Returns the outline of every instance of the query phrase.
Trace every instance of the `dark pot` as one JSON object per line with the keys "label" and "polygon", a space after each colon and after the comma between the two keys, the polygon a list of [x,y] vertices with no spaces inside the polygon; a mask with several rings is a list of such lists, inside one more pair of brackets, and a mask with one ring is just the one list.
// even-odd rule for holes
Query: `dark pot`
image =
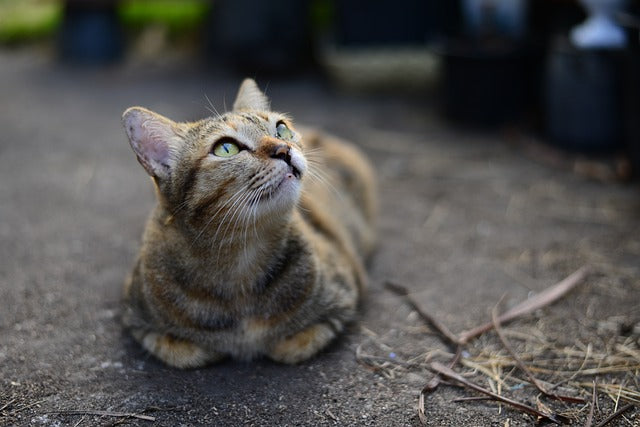
{"label": "dark pot", "polygon": [[585,152],[612,152],[621,147],[623,128],[623,117],[620,81],[621,73],[621,57],[619,52],[602,50],[585,50],[577,49],[564,39],[554,43],[548,54],[546,62],[544,96],[546,127],[550,140],[560,147]]}
{"label": "dark pot", "polygon": [[94,63],[101,64],[115,61],[122,56],[123,46],[123,37],[116,11],[116,1],[68,0],[65,4],[63,21],[60,33],[59,45],[61,57],[65,60],[78,63]]}
{"label": "dark pot", "polygon": [[625,121],[625,141],[626,149],[631,163],[633,176],[635,180],[640,180],[640,49],[636,48],[635,50],[628,51],[625,60],[625,90],[623,95],[624,99],[625,111],[624,117]]}
{"label": "dark pot", "polygon": [[443,58],[443,73],[442,102],[445,115],[451,119],[479,126],[494,126],[519,120],[531,104],[531,83],[534,74],[529,51],[521,45],[504,40],[480,43],[475,42],[457,41],[446,43],[444,49],[439,50]]}
{"label": "dark pot", "polygon": [[435,1],[431,0],[342,0],[336,2],[336,42],[343,46],[364,46],[409,45],[423,44],[435,34],[438,21],[435,16],[436,8]]}
{"label": "dark pot", "polygon": [[309,2],[305,0],[280,0],[266,1],[244,0],[218,0],[213,3],[207,31],[208,55],[213,62],[225,61],[253,74],[257,71],[276,72],[296,71],[305,64],[310,56],[309,47]]}

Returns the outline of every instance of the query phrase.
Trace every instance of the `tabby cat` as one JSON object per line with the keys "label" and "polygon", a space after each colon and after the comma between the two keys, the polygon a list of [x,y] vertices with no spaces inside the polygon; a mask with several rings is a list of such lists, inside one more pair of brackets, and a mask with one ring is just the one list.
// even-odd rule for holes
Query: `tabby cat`
{"label": "tabby cat", "polygon": [[136,157],[155,183],[158,201],[148,221],[135,267],[125,284],[124,324],[144,348],[168,365],[180,368],[199,367],[228,356],[244,360],[264,355],[278,362],[295,363],[308,359],[324,347],[352,320],[367,279],[362,260],[373,250],[376,209],[374,177],[370,165],[352,145],[309,131],[303,138],[286,115],[270,110],[269,101],[251,78],[242,82],[231,112],[192,123],[177,123],[139,106],[126,109],[122,121]]}

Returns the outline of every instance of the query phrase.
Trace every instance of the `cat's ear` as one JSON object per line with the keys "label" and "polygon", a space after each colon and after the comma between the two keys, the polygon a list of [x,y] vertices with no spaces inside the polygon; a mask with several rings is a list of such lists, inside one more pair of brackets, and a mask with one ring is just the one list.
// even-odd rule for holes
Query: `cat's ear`
{"label": "cat's ear", "polygon": [[182,139],[178,134],[178,125],[171,120],[142,107],[131,107],[123,113],[122,120],[132,148],[136,154],[137,158],[148,174],[161,180],[168,178],[177,161],[179,147],[182,143]]}
{"label": "cat's ear", "polygon": [[242,83],[240,87],[233,106],[233,111],[244,110],[253,110],[270,111],[270,102],[263,92],[259,89],[256,83],[253,79],[247,78]]}

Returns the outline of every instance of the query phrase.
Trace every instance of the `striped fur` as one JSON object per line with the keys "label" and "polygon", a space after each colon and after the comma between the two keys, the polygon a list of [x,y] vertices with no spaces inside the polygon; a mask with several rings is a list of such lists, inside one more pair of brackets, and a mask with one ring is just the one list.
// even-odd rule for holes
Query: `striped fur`
{"label": "striped fur", "polygon": [[[227,356],[247,360],[263,355],[284,363],[296,363],[310,358],[329,343],[353,317],[367,280],[362,260],[373,250],[376,208],[373,172],[363,156],[351,145],[308,130],[303,138],[285,115],[268,110],[269,102],[252,80],[244,80],[232,112],[193,123],[176,123],[141,107],[128,108],[122,119],[132,147],[142,165],[153,178],[159,200],[147,223],[139,256],[125,286],[124,324],[143,347],[165,363],[180,368],[198,367]],[[232,157],[217,157],[211,149],[222,137],[235,139],[242,150]],[[280,137],[275,128],[281,121],[292,131],[289,138]]]}

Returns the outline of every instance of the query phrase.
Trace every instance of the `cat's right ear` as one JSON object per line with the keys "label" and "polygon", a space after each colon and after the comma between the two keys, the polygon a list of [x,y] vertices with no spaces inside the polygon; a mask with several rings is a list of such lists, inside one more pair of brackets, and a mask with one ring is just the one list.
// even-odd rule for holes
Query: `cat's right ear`
{"label": "cat's right ear", "polygon": [[177,132],[177,124],[169,119],[142,107],[132,107],[123,112],[122,121],[131,146],[136,155],[138,160],[150,176],[163,180],[169,177],[177,161],[178,149],[182,140]]}
{"label": "cat's right ear", "polygon": [[259,88],[253,79],[247,78],[242,83],[238,91],[233,107],[233,111],[248,110],[270,111],[270,104],[268,99],[264,93]]}

